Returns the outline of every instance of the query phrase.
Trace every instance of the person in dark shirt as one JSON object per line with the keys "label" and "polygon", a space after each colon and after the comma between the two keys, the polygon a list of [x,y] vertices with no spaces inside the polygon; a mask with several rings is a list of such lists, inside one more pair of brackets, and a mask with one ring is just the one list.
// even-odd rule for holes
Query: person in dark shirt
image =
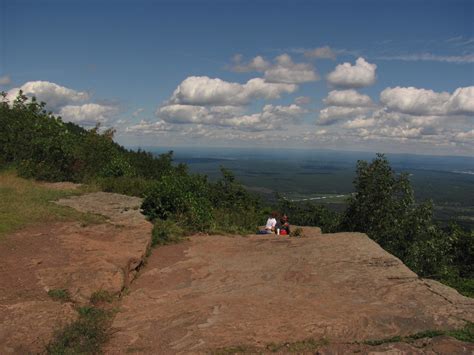
{"label": "person in dark shirt", "polygon": [[[290,225],[288,221],[288,216],[285,214],[281,217],[279,226],[280,230],[280,234],[286,235],[290,235]],[[284,232],[282,234],[282,231],[286,231]],[[277,227],[278,229],[278,226]]]}

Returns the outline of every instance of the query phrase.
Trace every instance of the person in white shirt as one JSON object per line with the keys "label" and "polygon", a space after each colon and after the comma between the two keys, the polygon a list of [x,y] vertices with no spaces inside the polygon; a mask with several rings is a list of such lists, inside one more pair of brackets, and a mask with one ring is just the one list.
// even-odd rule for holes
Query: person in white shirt
{"label": "person in white shirt", "polygon": [[275,231],[275,227],[277,223],[276,218],[278,215],[278,213],[274,211],[271,214],[267,220],[266,224],[265,229],[267,232],[268,233],[272,233]]}

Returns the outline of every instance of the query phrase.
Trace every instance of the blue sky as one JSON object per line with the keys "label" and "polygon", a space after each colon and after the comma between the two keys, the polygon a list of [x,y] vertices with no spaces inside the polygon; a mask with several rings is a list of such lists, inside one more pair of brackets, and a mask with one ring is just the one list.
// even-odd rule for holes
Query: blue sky
{"label": "blue sky", "polygon": [[453,0],[435,1],[258,1],[183,1],[74,1],[24,1],[0,0],[0,88],[13,95],[20,89],[48,102],[50,109],[66,119],[88,127],[96,123],[117,128],[117,140],[124,145],[161,146],[234,146],[318,148],[462,155],[474,155],[474,2]]}

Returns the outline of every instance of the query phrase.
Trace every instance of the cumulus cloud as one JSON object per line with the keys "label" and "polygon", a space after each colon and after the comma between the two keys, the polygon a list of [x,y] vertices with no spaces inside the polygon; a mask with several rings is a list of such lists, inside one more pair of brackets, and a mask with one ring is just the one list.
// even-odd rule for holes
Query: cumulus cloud
{"label": "cumulus cloud", "polygon": [[373,118],[356,118],[358,119],[351,120],[346,123],[342,126],[349,129],[360,128],[372,127],[376,124],[376,120]]}
{"label": "cumulus cloud", "polygon": [[474,142],[474,129],[471,130],[466,132],[460,132],[455,135],[455,140],[461,142]]}
{"label": "cumulus cloud", "polygon": [[456,89],[449,99],[447,105],[447,111],[454,114],[474,114],[474,85],[469,87],[465,87]]}
{"label": "cumulus cloud", "polygon": [[255,78],[250,80],[244,84],[229,82],[216,78],[210,78],[206,76],[192,76],[187,78],[181,83],[178,86],[173,93],[169,101],[170,104],[197,105],[247,105],[251,100],[260,98],[269,99],[276,99],[285,93],[291,93],[297,90],[297,86],[293,84],[277,83],[269,83],[260,78]]}
{"label": "cumulus cloud", "polygon": [[257,56],[248,62],[244,63],[242,61],[242,55],[235,55],[233,59],[234,64],[231,66],[231,70],[238,72],[263,72],[271,66],[271,63],[267,61],[261,56]]}
{"label": "cumulus cloud", "polygon": [[277,83],[296,84],[314,81],[316,81],[320,79],[313,66],[307,63],[294,63],[288,54],[283,54],[275,58],[276,64],[265,70],[264,75],[265,80],[270,83]]}
{"label": "cumulus cloud", "polygon": [[388,109],[399,112],[416,115],[443,115],[470,114],[474,113],[474,86],[469,87],[459,88],[452,94],[446,92],[436,92],[432,90],[422,89],[411,87],[403,87],[387,88],[382,91],[380,95],[380,100]]}
{"label": "cumulus cloud", "polygon": [[334,106],[330,106],[321,110],[320,109],[318,124],[323,125],[328,125],[333,124],[341,120],[344,120],[350,118],[356,118],[359,116],[367,114],[371,109],[367,107],[352,107]]}
{"label": "cumulus cloud", "polygon": [[370,86],[376,82],[376,71],[377,65],[369,63],[363,58],[359,57],[356,61],[355,66],[348,62],[336,66],[335,70],[328,74],[327,81],[332,85],[337,87],[354,88]]}
{"label": "cumulus cloud", "polygon": [[334,90],[329,92],[327,97],[323,100],[326,105],[333,106],[361,107],[369,107],[374,105],[371,99],[368,95],[361,94],[352,88],[348,90]]}
{"label": "cumulus cloud", "polygon": [[66,105],[60,109],[59,114],[64,120],[76,123],[87,126],[92,126],[98,123],[106,123],[113,115],[117,114],[118,111],[116,107],[103,105],[92,103],[80,105]]}
{"label": "cumulus cloud", "polygon": [[294,63],[291,57],[287,54],[283,54],[276,57],[273,64],[267,61],[261,56],[257,56],[248,62],[243,62],[241,54],[234,56],[234,63],[231,67],[232,70],[238,72],[263,72],[266,83],[270,83],[297,84],[319,80],[320,78],[312,64],[306,63]]}
{"label": "cumulus cloud", "polygon": [[125,130],[127,133],[142,134],[146,135],[147,134],[154,134],[162,132],[168,132],[173,130],[172,126],[162,120],[154,122],[150,122],[145,120],[141,120],[138,124],[127,127]]}
{"label": "cumulus cloud", "polygon": [[309,50],[304,53],[305,57],[309,58],[326,59],[330,59],[335,60],[336,58],[336,53],[328,46],[322,46],[324,47],[320,47],[310,50]]}
{"label": "cumulus cloud", "polygon": [[0,85],[5,86],[7,86],[11,84],[11,79],[9,75],[4,75],[6,76],[0,76]]}
{"label": "cumulus cloud", "polygon": [[47,108],[52,111],[56,112],[62,107],[67,105],[84,102],[89,98],[89,94],[85,92],[76,91],[54,83],[46,81],[30,81],[18,88],[14,88],[8,91],[7,95],[8,101],[13,101],[17,96],[20,90],[22,90],[24,95],[31,97],[35,96],[39,102],[43,101],[47,103]]}
{"label": "cumulus cloud", "polygon": [[157,110],[156,115],[162,120],[169,123],[180,124],[192,124],[211,125],[241,129],[263,130],[276,128],[286,123],[294,122],[303,114],[308,112],[299,106],[294,104],[288,106],[272,105],[265,105],[260,113],[248,114],[244,114],[238,107],[230,106],[215,106],[209,107],[189,105],[171,104],[162,107]]}

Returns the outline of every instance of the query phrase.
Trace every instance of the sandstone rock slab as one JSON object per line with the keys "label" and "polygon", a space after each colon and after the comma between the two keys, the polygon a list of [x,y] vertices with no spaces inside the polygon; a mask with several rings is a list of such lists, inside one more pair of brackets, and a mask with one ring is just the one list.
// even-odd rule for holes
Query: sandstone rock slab
{"label": "sandstone rock slab", "polygon": [[461,328],[467,320],[474,321],[474,300],[460,295],[455,291],[433,282],[421,279],[401,262],[363,234],[354,233],[321,234],[316,232],[309,238],[293,238],[270,235],[240,237],[236,236],[197,236],[182,244],[158,248],[149,259],[146,269],[132,286],[130,294],[123,299],[122,308],[113,322],[114,336],[105,350],[109,353],[125,352],[140,353],[168,353],[207,352],[213,349],[242,345],[262,347],[269,343],[294,342],[309,338],[326,339],[331,342],[344,343],[408,335],[427,330]]}
{"label": "sandstone rock slab", "polygon": [[117,295],[124,288],[129,286],[145,257],[150,244],[152,226],[139,211],[140,199],[115,194],[93,193],[62,200],[58,204],[72,207],[82,212],[99,213],[106,215],[107,222],[100,224],[84,226],[76,222],[59,223],[29,227],[6,237],[0,244],[0,344],[0,353],[36,353],[42,351],[56,329],[77,317],[72,303],[62,303],[51,299],[46,292],[56,289],[64,289],[68,291],[73,303],[80,304],[87,303],[94,291],[103,290]]}

